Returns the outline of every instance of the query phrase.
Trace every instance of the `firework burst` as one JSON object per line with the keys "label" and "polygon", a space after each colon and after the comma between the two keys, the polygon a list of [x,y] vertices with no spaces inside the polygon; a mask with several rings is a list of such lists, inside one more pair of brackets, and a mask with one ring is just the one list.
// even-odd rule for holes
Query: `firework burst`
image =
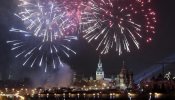
{"label": "firework burst", "polygon": [[139,39],[145,40],[145,38],[148,43],[152,40],[152,36],[155,32],[155,26],[154,28],[156,21],[155,13],[149,6],[150,0],[145,0],[147,1],[141,0],[93,0],[89,0],[89,1],[82,4],[82,6],[86,9],[81,12],[81,23],[80,21],[82,32],[83,30],[83,38],[84,38],[89,42],[95,41],[97,45],[97,46],[96,50],[100,50],[101,55],[102,54],[106,54],[113,48],[121,55],[124,50],[125,50],[130,53],[130,45],[134,44],[139,50],[140,45],[139,44]]}
{"label": "firework burst", "polygon": [[31,66],[29,67],[38,66],[45,66],[45,73],[50,65],[51,66],[55,69],[57,66],[62,65],[61,56],[65,56],[69,58],[71,53],[72,54],[76,54],[76,52],[69,47],[68,44],[69,43],[73,40],[77,40],[77,38],[75,35],[77,31],[78,20],[76,12],[76,8],[72,7],[72,5],[76,6],[76,3],[69,3],[68,5],[67,1],[61,0],[19,0],[19,12],[14,14],[16,16],[21,20],[25,26],[25,30],[12,27],[9,32],[21,33],[23,37],[23,39],[18,40],[20,39],[9,41],[6,43],[11,44],[12,48],[13,49],[10,49],[16,53],[15,58],[21,59],[23,62],[22,66]]}
{"label": "firework burst", "polygon": [[52,42],[48,41],[46,42],[42,42],[37,38],[29,37],[24,40],[16,40],[8,41],[6,42],[12,46],[11,50],[15,52],[16,53],[15,58],[21,59],[23,61],[22,65],[25,66],[30,66],[32,68],[33,66],[37,66],[42,67],[40,66],[45,66],[45,72],[47,72],[48,67],[51,66],[55,69],[59,66],[61,65],[62,67],[62,63],[60,55],[62,56],[64,55],[69,58],[70,56],[70,54],[76,54],[76,52],[68,47],[67,44],[73,40],[77,40],[77,38],[73,36],[67,36],[69,37],[65,37],[63,40],[59,41]]}
{"label": "firework burst", "polygon": [[[19,12],[14,15],[21,19],[26,27],[26,30],[22,30],[14,28],[11,29],[11,31],[18,32],[27,33],[36,37],[39,37],[43,39],[43,42],[47,41],[51,41],[56,40],[65,36],[73,33],[76,32],[77,26],[78,21],[74,13],[76,11],[75,9],[71,9],[69,4],[66,5],[65,1],[53,0],[20,0],[20,4],[18,5],[19,9]],[[71,5],[73,5],[72,2]]]}

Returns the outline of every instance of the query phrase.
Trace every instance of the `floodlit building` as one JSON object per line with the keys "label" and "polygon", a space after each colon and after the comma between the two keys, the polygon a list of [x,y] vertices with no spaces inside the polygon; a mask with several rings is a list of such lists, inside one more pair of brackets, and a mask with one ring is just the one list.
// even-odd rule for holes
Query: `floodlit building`
{"label": "floodlit building", "polygon": [[113,86],[122,90],[124,90],[128,88],[132,88],[133,84],[133,74],[130,72],[128,70],[125,66],[124,62],[123,61],[123,65],[120,72],[115,79],[107,78],[105,78],[105,73],[104,73],[101,59],[99,59],[98,66],[96,72],[96,80],[98,81],[102,81],[104,83],[108,84],[112,82],[113,81],[115,82],[115,86]]}
{"label": "floodlit building", "polygon": [[96,72],[96,80],[104,80],[104,71],[103,71],[101,59],[99,59],[98,66]]}
{"label": "floodlit building", "polygon": [[[125,90],[129,88],[131,89],[133,86],[133,74],[127,70],[127,69],[124,63],[123,64],[122,68],[121,69],[119,74],[115,75],[116,77],[107,78],[105,74],[105,70],[104,72],[103,67],[102,61],[99,57],[99,61],[97,67],[95,79],[94,80],[92,76],[88,79],[84,80],[83,78],[79,80],[74,81],[76,80],[74,80],[73,85],[76,87],[84,87],[92,89],[102,89],[109,88],[116,89]],[[75,79],[75,77],[73,78]]]}
{"label": "floodlit building", "polygon": [[133,74],[127,70],[127,67],[126,69],[124,62],[123,65],[119,74],[118,73],[116,80],[115,78],[116,82],[116,87],[120,88],[120,89],[124,90],[128,88],[132,88],[133,84]]}

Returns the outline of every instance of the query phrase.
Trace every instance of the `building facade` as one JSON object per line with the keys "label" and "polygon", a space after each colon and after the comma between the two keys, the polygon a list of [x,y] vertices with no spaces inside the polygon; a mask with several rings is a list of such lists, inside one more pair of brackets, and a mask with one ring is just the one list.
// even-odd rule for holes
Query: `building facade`
{"label": "building facade", "polygon": [[132,89],[133,85],[134,85],[133,82],[133,74],[127,70],[127,69],[124,63],[123,64],[122,69],[121,67],[120,73],[110,78],[106,77],[105,72],[103,69],[103,65],[101,60],[100,58],[97,66],[95,79],[91,76],[90,78],[86,79],[75,80],[76,78],[74,77],[73,81],[74,79],[73,86],[75,87],[82,88],[82,87],[86,89],[114,89],[125,90],[129,88]]}
{"label": "building facade", "polygon": [[101,59],[99,59],[98,66],[96,72],[96,80],[98,81],[102,81],[104,83],[108,84],[112,82],[116,83],[115,84],[114,88],[118,88],[122,90],[124,90],[128,88],[132,88],[133,84],[133,73],[129,72],[124,63],[123,61],[123,65],[121,69],[119,74],[114,79],[110,78],[106,78],[105,75],[105,71],[104,73]]}
{"label": "building facade", "polygon": [[104,71],[103,71],[101,59],[99,59],[98,66],[96,72],[96,80],[104,80]]}
{"label": "building facade", "polygon": [[133,84],[133,74],[130,72],[128,70],[125,66],[124,62],[123,65],[121,69],[119,74],[117,75],[116,82],[116,86],[120,89],[124,90],[128,88],[132,88]]}

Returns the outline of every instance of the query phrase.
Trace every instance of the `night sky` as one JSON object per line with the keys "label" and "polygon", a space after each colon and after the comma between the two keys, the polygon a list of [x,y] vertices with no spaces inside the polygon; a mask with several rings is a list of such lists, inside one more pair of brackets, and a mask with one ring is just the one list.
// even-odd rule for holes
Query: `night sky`
{"label": "night sky", "polygon": [[[142,43],[141,45],[141,49],[139,50],[134,49],[131,53],[125,53],[120,56],[116,52],[112,52],[106,55],[101,56],[105,73],[109,76],[110,75],[115,75],[119,72],[122,65],[122,63],[123,59],[126,63],[126,66],[129,70],[134,72],[134,76],[141,72],[147,69],[151,66],[167,57],[171,56],[171,55],[175,54],[175,7],[173,1],[174,0],[152,0],[153,2],[153,6],[157,13],[157,18],[158,22],[156,27],[157,29],[156,35],[154,37],[152,42],[148,44],[146,43]],[[10,45],[6,44],[6,41],[14,38],[19,36],[13,36],[8,30],[13,26],[22,26],[21,22],[17,20],[17,19],[13,14],[15,11],[16,7],[15,0],[1,0],[0,3],[0,72],[3,79],[5,79],[9,76],[7,75],[12,72],[11,69],[20,69],[22,65],[15,63],[19,61],[18,60],[14,58],[14,54],[10,50]],[[80,74],[84,74],[85,76],[94,75],[95,75],[95,71],[97,67],[97,64],[99,56],[92,44],[89,44],[84,40],[80,38],[78,41],[75,41],[71,43],[72,48],[77,51],[78,55],[72,55],[70,59],[63,58],[64,62],[71,66],[71,68],[75,71]],[[167,71],[171,69],[171,71],[175,70],[175,64],[169,64],[171,65],[166,68],[166,72]],[[33,69],[23,68],[24,71],[29,70],[30,70],[31,73]]]}

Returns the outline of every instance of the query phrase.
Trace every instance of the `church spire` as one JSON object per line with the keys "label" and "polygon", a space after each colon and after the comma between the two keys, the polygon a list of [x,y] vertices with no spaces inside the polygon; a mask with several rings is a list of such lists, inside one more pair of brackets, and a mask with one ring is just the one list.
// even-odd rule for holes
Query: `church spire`
{"label": "church spire", "polygon": [[100,67],[101,69],[102,65],[101,57],[99,57],[98,67]]}
{"label": "church spire", "polygon": [[103,71],[101,58],[99,56],[98,68],[97,66],[96,75],[96,80],[103,80],[104,78],[104,71]]}

